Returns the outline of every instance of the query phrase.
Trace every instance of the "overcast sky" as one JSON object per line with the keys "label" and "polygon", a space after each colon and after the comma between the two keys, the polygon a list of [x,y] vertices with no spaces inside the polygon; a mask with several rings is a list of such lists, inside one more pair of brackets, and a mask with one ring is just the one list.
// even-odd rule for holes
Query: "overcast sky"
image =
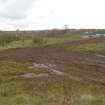
{"label": "overcast sky", "polygon": [[105,0],[0,0],[0,29],[3,30],[15,30],[19,28],[19,29],[28,30],[34,30],[58,28],[63,28],[63,26],[67,24],[71,28],[105,28]]}

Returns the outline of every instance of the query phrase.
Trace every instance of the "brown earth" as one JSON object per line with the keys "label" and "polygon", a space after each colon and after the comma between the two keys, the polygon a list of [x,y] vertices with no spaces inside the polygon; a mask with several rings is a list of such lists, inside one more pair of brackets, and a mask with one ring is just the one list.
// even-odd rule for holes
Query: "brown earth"
{"label": "brown earth", "polygon": [[105,52],[74,52],[65,50],[65,48],[70,47],[74,47],[79,45],[80,44],[94,43],[105,42],[105,39],[84,39],[86,40],[82,40],[76,41],[68,42],[60,44],[49,45],[37,47],[24,48],[20,48],[10,49],[0,51],[0,60],[13,60],[19,62],[32,62],[44,64],[48,63],[52,64],[56,64],[58,70],[63,72],[66,74],[65,76],[71,79],[72,79],[84,82],[89,82],[94,83],[105,84]]}

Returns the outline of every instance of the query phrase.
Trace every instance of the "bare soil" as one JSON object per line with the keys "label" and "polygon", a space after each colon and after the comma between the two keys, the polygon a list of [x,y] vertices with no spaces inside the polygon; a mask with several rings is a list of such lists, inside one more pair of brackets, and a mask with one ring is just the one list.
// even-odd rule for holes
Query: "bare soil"
{"label": "bare soil", "polygon": [[70,79],[81,80],[79,81],[86,82],[97,83],[101,84],[105,84],[105,54],[104,50],[103,52],[74,52],[65,50],[65,48],[70,47],[74,47],[80,44],[96,43],[105,42],[105,39],[101,39],[97,38],[99,39],[88,39],[76,41],[73,41],[60,44],[56,44],[43,46],[37,47],[21,48],[9,49],[0,51],[0,60],[11,60],[19,62],[30,62],[34,63],[34,62],[42,64],[50,63],[51,64],[57,65],[57,67],[56,69],[69,75]]}

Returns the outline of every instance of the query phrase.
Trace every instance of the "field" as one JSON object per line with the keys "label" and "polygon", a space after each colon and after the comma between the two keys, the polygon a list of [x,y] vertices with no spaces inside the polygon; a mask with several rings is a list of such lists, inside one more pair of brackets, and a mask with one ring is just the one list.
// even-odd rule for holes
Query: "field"
{"label": "field", "polygon": [[0,48],[0,105],[105,105],[105,38],[98,38],[82,39],[80,34],[72,35],[68,35],[68,34],[61,37],[51,37],[45,36],[44,35],[43,40],[39,41],[39,39],[34,41],[39,43],[33,43],[33,40],[31,38],[27,39],[21,40],[20,39],[6,44]]}

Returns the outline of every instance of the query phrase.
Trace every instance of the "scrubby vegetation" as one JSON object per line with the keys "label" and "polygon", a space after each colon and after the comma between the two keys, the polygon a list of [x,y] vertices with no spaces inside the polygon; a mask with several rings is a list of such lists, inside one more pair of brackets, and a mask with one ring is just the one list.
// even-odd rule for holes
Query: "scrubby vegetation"
{"label": "scrubby vegetation", "polygon": [[43,32],[43,35],[40,31],[38,32],[17,32],[19,33],[15,32],[0,32],[0,48],[5,49],[9,48],[13,48],[28,47],[35,46],[46,45],[50,44],[61,43],[69,41],[77,40],[81,39],[81,35],[76,33],[67,32],[65,33],[64,31],[60,30],[52,30],[50,31],[46,32],[48,31]]}
{"label": "scrubby vegetation", "polygon": [[33,43],[38,45],[42,45],[46,43],[43,37],[37,37],[39,36],[33,38]]}
{"label": "scrubby vegetation", "polygon": [[13,33],[9,33],[4,32],[0,33],[0,46],[3,46],[11,42],[20,40],[20,38],[14,34]]}

